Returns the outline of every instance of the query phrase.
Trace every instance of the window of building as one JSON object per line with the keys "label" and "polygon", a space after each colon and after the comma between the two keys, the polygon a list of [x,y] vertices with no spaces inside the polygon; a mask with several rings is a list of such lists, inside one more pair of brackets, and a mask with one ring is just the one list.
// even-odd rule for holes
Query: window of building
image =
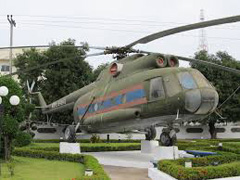
{"label": "window of building", "polygon": [[234,133],[240,133],[240,128],[231,128],[231,131]]}
{"label": "window of building", "polygon": [[215,129],[217,133],[223,133],[227,130],[224,128],[217,128]]}
{"label": "window of building", "polygon": [[186,131],[188,133],[202,133],[203,131],[203,129],[201,128],[187,128]]}
{"label": "window of building", "polygon": [[160,98],[164,98],[165,96],[164,88],[163,87],[162,78],[160,77],[152,79],[151,78],[150,85],[150,100],[155,100]]}
{"label": "window of building", "polygon": [[39,133],[55,133],[56,132],[56,128],[38,128],[37,131]]}
{"label": "window of building", "polygon": [[10,70],[10,66],[6,65],[2,65],[1,67],[1,71],[4,72],[9,72]]}

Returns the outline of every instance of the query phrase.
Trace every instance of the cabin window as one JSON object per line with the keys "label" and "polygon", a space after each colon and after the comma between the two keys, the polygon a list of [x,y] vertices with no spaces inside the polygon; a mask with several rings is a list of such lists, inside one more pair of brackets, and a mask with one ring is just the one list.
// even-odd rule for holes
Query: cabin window
{"label": "cabin window", "polygon": [[192,76],[192,75],[187,72],[182,72],[178,74],[178,75],[180,82],[180,83],[184,89],[193,89],[197,88],[197,86]]}
{"label": "cabin window", "polygon": [[150,100],[155,100],[160,98],[164,98],[165,96],[164,88],[163,87],[162,78],[160,77],[152,79],[151,78],[150,85]]}

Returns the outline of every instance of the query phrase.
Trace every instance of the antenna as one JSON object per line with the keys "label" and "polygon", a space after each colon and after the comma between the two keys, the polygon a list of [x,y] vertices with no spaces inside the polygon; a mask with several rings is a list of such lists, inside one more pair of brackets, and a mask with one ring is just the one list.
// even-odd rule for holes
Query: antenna
{"label": "antenna", "polygon": [[[209,51],[208,50],[208,45],[206,36],[206,32],[204,28],[201,28],[199,34],[200,32],[199,39],[199,50]],[[204,11],[202,8],[200,11],[200,20],[202,23],[205,19],[204,16]]]}

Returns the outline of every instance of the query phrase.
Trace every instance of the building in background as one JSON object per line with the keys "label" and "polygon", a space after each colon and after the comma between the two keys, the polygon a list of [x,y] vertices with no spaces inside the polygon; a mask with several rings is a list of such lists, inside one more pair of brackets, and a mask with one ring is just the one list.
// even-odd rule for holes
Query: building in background
{"label": "building in background", "polygon": [[[5,75],[10,73],[10,66],[9,53],[9,49],[2,49],[4,50],[0,50],[0,73],[1,75]],[[15,58],[17,54],[20,54],[24,51],[21,49],[13,49],[13,58]],[[13,72],[16,72],[16,69],[14,65],[12,68]]]}

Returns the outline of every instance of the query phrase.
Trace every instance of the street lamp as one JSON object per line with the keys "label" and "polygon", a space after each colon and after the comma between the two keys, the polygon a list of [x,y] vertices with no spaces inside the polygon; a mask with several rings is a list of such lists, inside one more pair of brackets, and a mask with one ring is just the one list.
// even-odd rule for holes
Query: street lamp
{"label": "street lamp", "polygon": [[[8,88],[5,86],[1,86],[0,89],[0,146],[1,146],[1,141],[2,125],[2,121],[4,113],[4,107],[2,103],[2,97],[7,96],[9,92]],[[10,104],[14,106],[18,105],[20,102],[20,98],[18,96],[14,95],[12,95],[9,100]],[[1,158],[0,160],[0,177],[1,175]],[[0,155],[1,153],[1,149],[3,149],[0,147]]]}

